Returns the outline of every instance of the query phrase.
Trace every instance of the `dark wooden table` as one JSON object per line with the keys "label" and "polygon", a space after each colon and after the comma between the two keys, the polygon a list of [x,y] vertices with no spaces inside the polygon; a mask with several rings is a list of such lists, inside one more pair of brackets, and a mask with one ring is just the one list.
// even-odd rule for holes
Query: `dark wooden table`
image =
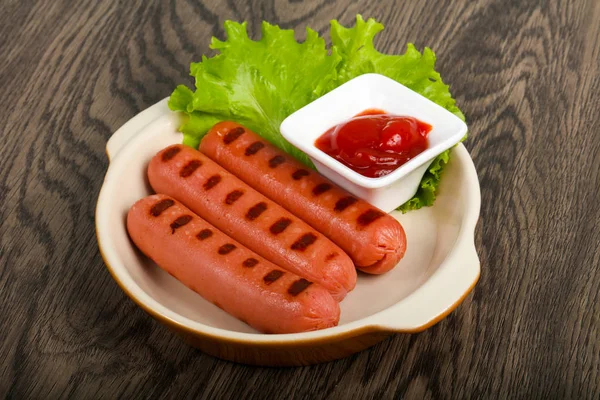
{"label": "dark wooden table", "polygon": [[[24,1],[0,0],[0,88],[0,371],[0,397],[49,399],[58,397],[87,398],[335,398],[600,398],[600,3],[596,1],[432,1],[427,3],[384,1],[201,1]],[[438,68],[467,117],[471,135],[467,145],[475,161],[482,188],[482,211],[475,238],[482,262],[481,278],[473,293],[448,318],[421,334],[396,336],[364,352],[336,362],[304,368],[255,368],[217,360],[189,347],[134,305],[111,279],[98,252],[94,229],[95,203],[107,165],[103,146],[112,133],[135,114],[168,95],[178,83],[190,83],[188,65],[207,51],[211,34],[222,38],[225,19],[246,20],[255,35],[263,19],[302,31],[306,24],[323,33],[333,17],[349,25],[358,12],[381,20],[387,26],[376,42],[382,51],[403,52],[407,42],[430,46],[438,53]]]}

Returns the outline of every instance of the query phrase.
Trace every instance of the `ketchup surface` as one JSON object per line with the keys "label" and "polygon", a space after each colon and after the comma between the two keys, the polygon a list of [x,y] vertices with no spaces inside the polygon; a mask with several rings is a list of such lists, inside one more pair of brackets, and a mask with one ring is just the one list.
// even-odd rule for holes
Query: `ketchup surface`
{"label": "ketchup surface", "polygon": [[333,127],[317,139],[315,143],[316,147],[345,165],[364,176],[374,178],[387,175],[423,151],[428,147],[427,135],[431,131],[432,126],[409,116],[399,116],[388,114],[384,111],[372,109],[364,111],[351,119]]}

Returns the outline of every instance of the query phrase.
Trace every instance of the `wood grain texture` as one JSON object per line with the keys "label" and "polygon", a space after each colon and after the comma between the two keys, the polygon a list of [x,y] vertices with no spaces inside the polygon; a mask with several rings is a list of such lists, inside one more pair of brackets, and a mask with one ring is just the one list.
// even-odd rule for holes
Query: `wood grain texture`
{"label": "wood grain texture", "polygon": [[[126,1],[52,1],[0,0],[0,88],[0,265],[0,398],[267,398],[441,398],[600,398],[600,97],[600,2],[593,0],[570,1],[496,0],[410,2],[330,0]],[[352,357],[326,364],[300,368],[255,368],[222,361],[194,350],[135,306],[110,278],[97,249],[94,230],[94,206],[107,164],[103,146],[111,133],[138,112],[170,94],[176,83],[190,83],[188,64],[207,52],[210,35],[223,36],[222,22],[227,19],[246,20],[255,36],[263,19],[295,29],[301,38],[306,24],[323,33],[333,17],[349,25],[358,12],[381,20],[387,26],[376,42],[380,50],[402,53],[407,42],[430,46],[438,53],[438,68],[467,117],[471,135],[467,145],[475,161],[482,187],[482,212],[475,238],[482,262],[482,276],[472,295],[450,316],[424,333],[396,336]]]}

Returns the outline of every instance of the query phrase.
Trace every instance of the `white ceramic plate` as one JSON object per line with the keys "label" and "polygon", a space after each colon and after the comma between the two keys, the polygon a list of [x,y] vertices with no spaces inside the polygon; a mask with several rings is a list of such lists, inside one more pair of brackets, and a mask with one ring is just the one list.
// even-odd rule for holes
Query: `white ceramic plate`
{"label": "white ceramic plate", "polygon": [[[398,266],[387,274],[372,276],[360,273],[356,287],[341,304],[341,318],[338,327],[308,333],[270,335],[262,334],[227,314],[178,282],[138,252],[126,233],[125,218],[129,207],[137,200],[152,193],[146,177],[147,164],[155,153],[168,145],[181,142],[182,136],[177,131],[181,117],[169,110],[165,99],[136,116],[116,132],[106,145],[110,164],[97,202],[96,223],[98,243],[108,269],[121,287],[138,305],[165,324],[188,337],[198,337],[203,343],[195,343],[204,350],[221,357],[249,363],[276,365],[305,364],[341,357],[372,344],[368,339],[337,353],[317,355],[296,362],[288,356],[296,350],[302,351],[375,333],[416,332],[434,324],[455,308],[474,286],[479,277],[480,267],[473,236],[480,209],[480,190],[475,168],[466,149],[461,144],[455,148],[442,180],[439,195],[434,206],[405,214],[393,212],[407,233],[407,253]],[[261,350],[250,357],[237,350],[227,349],[228,343],[251,351],[253,347]],[[376,335],[380,340],[386,335]]]}

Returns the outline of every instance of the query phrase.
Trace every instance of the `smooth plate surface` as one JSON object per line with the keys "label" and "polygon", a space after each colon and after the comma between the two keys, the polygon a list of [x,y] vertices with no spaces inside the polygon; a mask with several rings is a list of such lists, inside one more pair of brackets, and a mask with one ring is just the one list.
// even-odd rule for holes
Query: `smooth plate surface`
{"label": "smooth plate surface", "polygon": [[152,193],[145,175],[148,162],[155,153],[172,143],[180,143],[182,138],[177,129],[181,122],[178,115],[169,111],[164,100],[133,118],[117,131],[107,144],[107,153],[111,161],[98,201],[96,220],[99,245],[111,273],[128,294],[150,311],[189,329],[224,337],[263,342],[289,342],[327,337],[369,326],[378,326],[381,330],[400,331],[421,330],[457,304],[473,286],[479,275],[479,265],[473,242],[473,233],[479,210],[479,184],[468,154],[462,145],[455,153],[455,158],[446,174],[438,201],[435,206],[404,215],[398,212],[392,213],[404,226],[407,236],[407,253],[395,269],[381,276],[359,275],[357,286],[341,304],[340,326],[322,331],[290,335],[262,335],[205,300],[181,284],[138,252],[128,237],[123,221],[130,206],[139,199]]}

